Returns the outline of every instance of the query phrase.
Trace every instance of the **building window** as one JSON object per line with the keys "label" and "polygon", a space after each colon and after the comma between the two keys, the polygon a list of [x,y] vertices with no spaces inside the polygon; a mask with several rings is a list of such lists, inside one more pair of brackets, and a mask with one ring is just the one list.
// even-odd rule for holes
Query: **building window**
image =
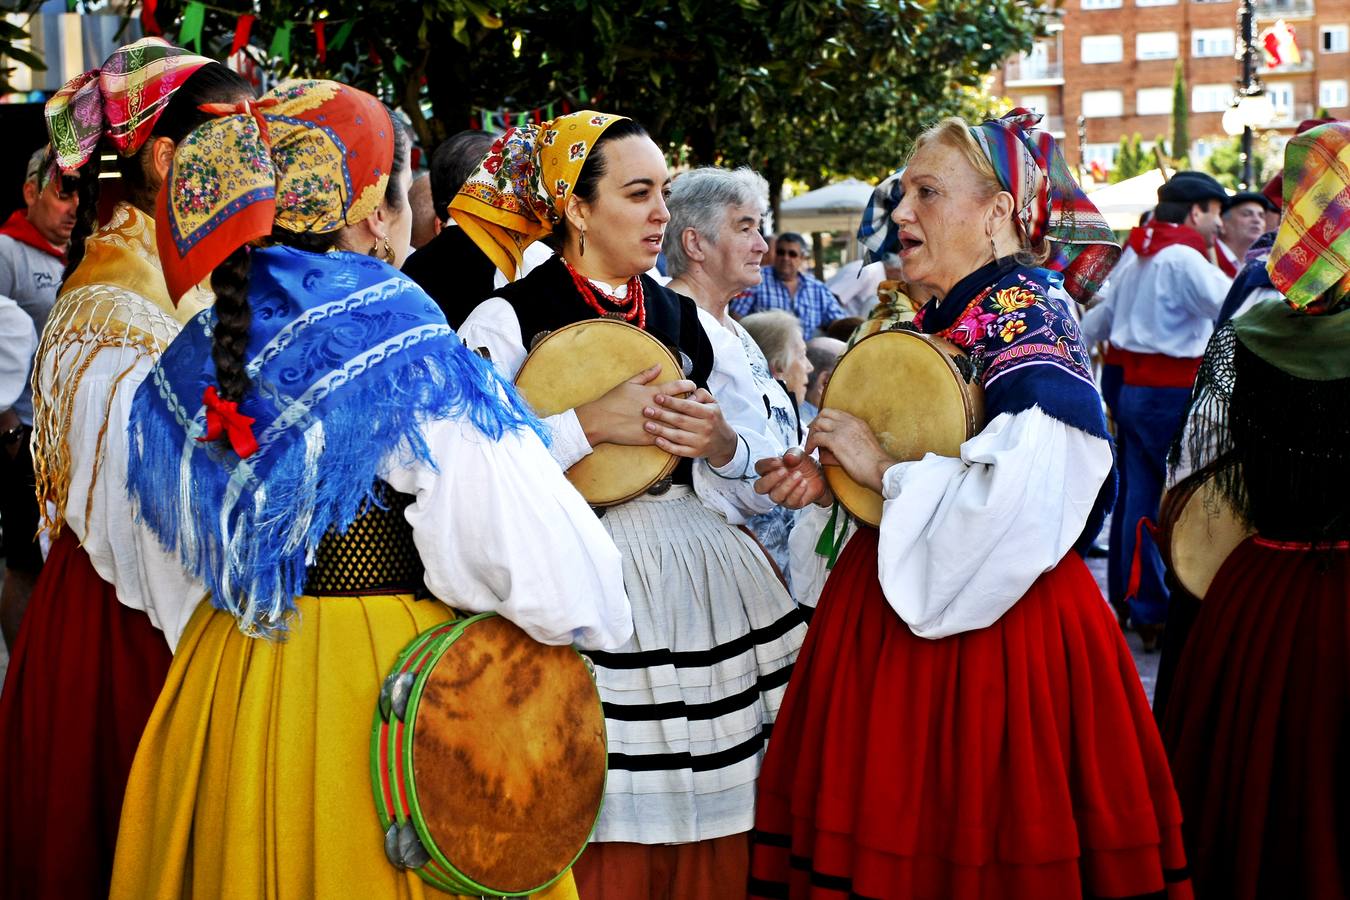
{"label": "building window", "polygon": [[1227,110],[1233,98],[1233,85],[1225,84],[1203,84],[1192,86],[1191,113],[1220,112]]}
{"label": "building window", "polygon": [[1233,29],[1227,28],[1218,28],[1216,29],[1194,29],[1191,34],[1191,56],[1196,57],[1217,57],[1232,56],[1235,51],[1235,41]]}
{"label": "building window", "polygon": [[1320,45],[1323,53],[1345,53],[1350,47],[1350,26],[1344,25],[1323,26],[1320,30]]}
{"label": "building window", "polygon": [[1136,115],[1170,115],[1173,110],[1173,89],[1169,87],[1139,89],[1136,93]]}
{"label": "building window", "polygon": [[1111,117],[1118,117],[1123,115],[1123,93],[1118,90],[1103,90],[1101,91],[1087,91],[1082,94],[1081,101],[1082,114],[1088,118]]}
{"label": "building window", "polygon": [[1103,167],[1108,169],[1113,168],[1119,148],[1116,143],[1086,143],[1082,149],[1083,165],[1090,168],[1093,163],[1100,163]]}
{"label": "building window", "polygon": [[1136,59],[1143,60],[1174,59],[1178,54],[1178,38],[1176,32],[1141,32],[1136,35]]}
{"label": "building window", "polygon": [[1047,95],[1026,95],[1019,98],[1017,104],[1019,107],[1038,112],[1044,115],[1048,115],[1048,110],[1049,104]]}
{"label": "building window", "polygon": [[1294,88],[1292,84],[1275,84],[1267,83],[1266,87],[1268,96],[1275,111],[1275,121],[1280,122],[1289,122],[1295,120],[1294,109]]}
{"label": "building window", "polygon": [[1081,0],[1081,8],[1084,10],[1089,10],[1119,8],[1122,6],[1122,0]]}
{"label": "building window", "polygon": [[1082,37],[1081,46],[1081,60],[1083,64],[1120,62],[1123,58],[1123,41],[1121,35],[1091,35]]}
{"label": "building window", "polygon": [[1319,86],[1319,105],[1328,108],[1341,108],[1350,105],[1346,80],[1322,80]]}

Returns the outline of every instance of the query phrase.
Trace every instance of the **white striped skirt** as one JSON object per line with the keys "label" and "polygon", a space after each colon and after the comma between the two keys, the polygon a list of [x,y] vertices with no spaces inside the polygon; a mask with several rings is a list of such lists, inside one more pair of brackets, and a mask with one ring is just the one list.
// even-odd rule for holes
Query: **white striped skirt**
{"label": "white striped skirt", "polygon": [[591,653],[606,717],[610,767],[602,813],[593,840],[658,844],[700,841],[749,831],[753,824],[756,782],[769,736],[806,630],[805,619],[757,545],[747,535],[704,506],[688,486],[675,486],[661,496],[646,495],[607,510],[602,519],[623,556],[624,582],[634,614],[635,634],[619,651]]}

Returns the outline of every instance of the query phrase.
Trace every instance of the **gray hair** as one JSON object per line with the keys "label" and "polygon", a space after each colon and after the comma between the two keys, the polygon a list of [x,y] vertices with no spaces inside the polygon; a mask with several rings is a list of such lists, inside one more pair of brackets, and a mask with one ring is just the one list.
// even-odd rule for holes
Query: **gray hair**
{"label": "gray hair", "polygon": [[740,324],[749,333],[764,355],[772,370],[776,373],[784,372],[791,363],[790,352],[793,335],[801,336],[801,321],[793,314],[784,310],[769,310],[750,314],[740,320]]}
{"label": "gray hair", "polygon": [[743,167],[733,171],[716,167],[702,167],[675,178],[667,204],[670,215],[663,243],[668,275],[678,278],[688,270],[690,262],[684,251],[682,238],[685,231],[691,227],[705,241],[716,244],[728,208],[734,206],[753,206],[762,212],[767,205],[768,188],[767,181],[751,168]]}
{"label": "gray hair", "polygon": [[841,356],[847,349],[847,344],[843,341],[825,336],[813,338],[807,342],[806,356],[812,367],[812,371],[809,375],[807,385],[808,392],[814,388],[821,377],[832,371]]}

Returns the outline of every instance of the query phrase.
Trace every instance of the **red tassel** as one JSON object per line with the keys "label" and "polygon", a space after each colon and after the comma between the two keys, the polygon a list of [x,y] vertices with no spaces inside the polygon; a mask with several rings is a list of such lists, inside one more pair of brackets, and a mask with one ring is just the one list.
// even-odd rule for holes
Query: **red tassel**
{"label": "red tassel", "polygon": [[1124,600],[1128,602],[1136,597],[1142,580],[1142,557],[1141,546],[1143,533],[1146,528],[1151,537],[1156,541],[1158,534],[1158,526],[1147,517],[1142,517],[1137,523],[1135,533],[1134,553],[1131,564],[1129,577]]}
{"label": "red tassel", "polygon": [[243,14],[238,19],[229,55],[232,56],[242,50],[249,42],[252,26],[255,20],[255,16],[251,14]]}
{"label": "red tassel", "polygon": [[140,20],[141,18],[142,29],[146,35],[155,36],[161,36],[163,32],[156,19],[156,13],[158,0],[143,0]]}
{"label": "red tassel", "polygon": [[207,429],[206,436],[196,439],[200,442],[211,442],[225,437],[236,454],[241,458],[247,458],[258,450],[258,445],[251,428],[256,419],[239,413],[237,402],[224,400],[219,397],[215,386],[208,386],[203,393],[203,402],[206,409],[206,419]]}
{"label": "red tassel", "polygon": [[313,24],[318,58],[321,63],[326,63],[327,51],[325,32],[325,23],[322,21],[318,21]]}

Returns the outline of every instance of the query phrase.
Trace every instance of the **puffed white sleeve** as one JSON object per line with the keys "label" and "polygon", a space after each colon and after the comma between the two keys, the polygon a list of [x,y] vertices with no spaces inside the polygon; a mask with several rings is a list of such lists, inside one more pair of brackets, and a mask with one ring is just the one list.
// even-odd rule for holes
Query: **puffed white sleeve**
{"label": "puffed white sleeve", "polygon": [[[521,333],[519,320],[512,306],[503,298],[497,297],[483,301],[470,314],[457,332],[467,347],[474,351],[484,350],[505,379],[512,382],[528,354]],[[566,470],[593,451],[574,409],[543,418],[552,433],[550,452],[562,469]]]}
{"label": "puffed white sleeve", "polygon": [[1169,260],[1173,265],[1173,277],[1171,282],[1177,294],[1178,300],[1198,318],[1217,320],[1233,280],[1223,273],[1221,269],[1192,253],[1175,255]]}
{"label": "puffed white sleeve", "polygon": [[0,411],[11,407],[21,394],[29,373],[29,367],[38,341],[32,319],[10,297],[0,296]]}
{"label": "puffed white sleeve", "polygon": [[770,511],[776,506],[767,495],[757,494],[754,489],[756,477],[754,466],[757,460],[782,455],[787,449],[771,428],[762,394],[758,391],[740,340],[707,312],[699,309],[699,319],[712,345],[715,361],[708,379],[708,389],[718,404],[726,421],[738,435],[737,448],[731,460],[723,466],[715,467],[705,458],[698,459],[693,467],[693,487],[705,506],[721,514],[732,524],[743,524],[752,516]]}
{"label": "puffed white sleeve", "polygon": [[959,459],[930,454],[918,461],[898,463],[887,471],[883,480],[884,503],[879,542],[879,577],[886,599],[917,636],[934,639],[990,626],[1020,599],[1040,575],[1057,565],[1080,535],[1113,462],[1108,442],[1061,422],[1034,407],[1022,412],[1000,414],[979,434],[962,445]]}
{"label": "puffed white sleeve", "polygon": [[629,639],[633,631],[632,614],[622,580],[621,555],[601,523],[553,462],[545,446],[533,432],[508,432],[496,440],[482,434],[469,422],[436,419],[422,429],[436,466],[410,460],[397,449],[384,462],[382,476],[394,489],[416,498],[406,511],[425,570],[425,584],[433,594],[455,608],[473,612],[496,611],[545,644],[575,644],[584,649],[617,649]]}
{"label": "puffed white sleeve", "polygon": [[166,551],[152,532],[135,518],[126,483],[129,454],[128,424],[135,393],[154,365],[154,358],[144,356],[132,362],[128,353],[110,347],[94,356],[76,391],[67,438],[70,450],[70,473],[68,495],[64,513],[66,526],[79,538],[97,574],[114,587],[119,603],[144,612],[174,649],[192,613],[208,593],[203,582],[185,569],[175,554]]}

